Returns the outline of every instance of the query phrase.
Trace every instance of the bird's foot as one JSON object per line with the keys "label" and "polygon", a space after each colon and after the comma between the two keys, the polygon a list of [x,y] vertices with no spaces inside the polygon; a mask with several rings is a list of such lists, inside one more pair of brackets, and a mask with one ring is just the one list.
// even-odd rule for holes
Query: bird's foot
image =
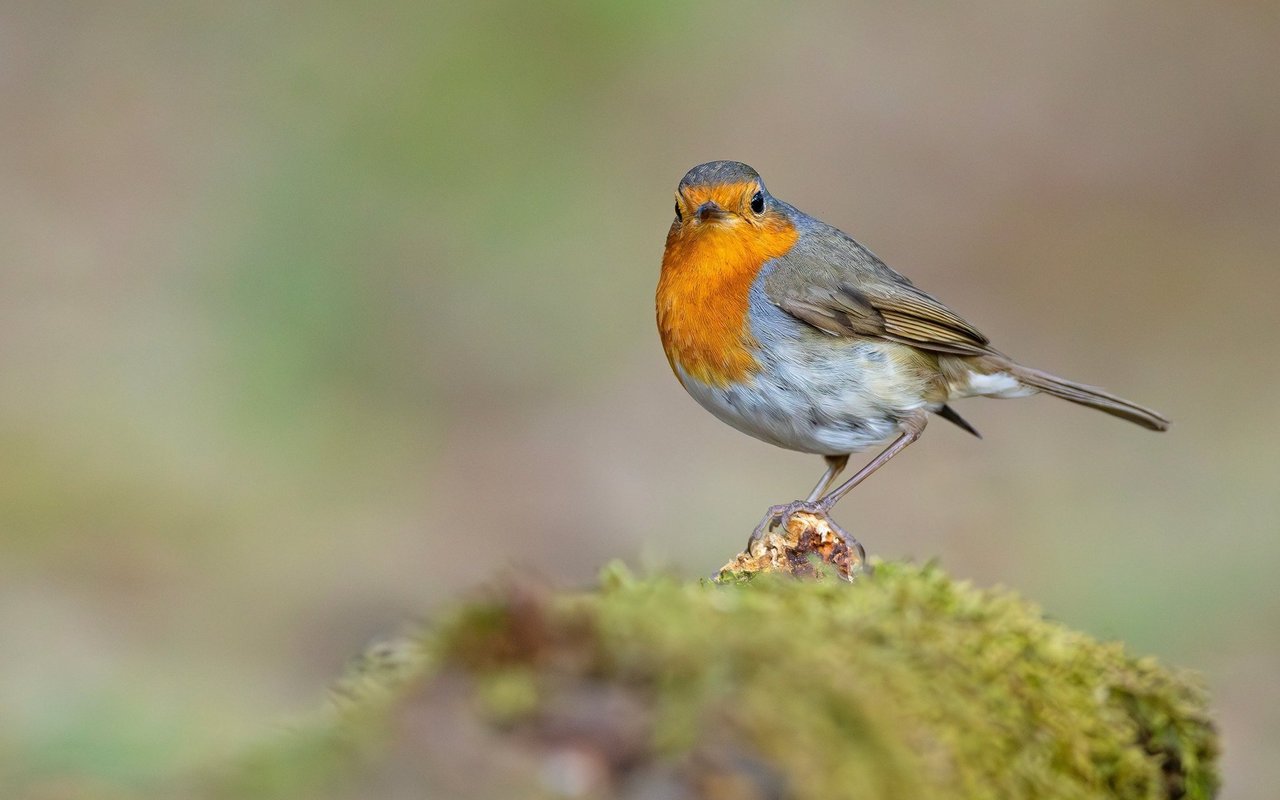
{"label": "bird's foot", "polygon": [[830,507],[820,502],[797,501],[771,507],[750,538],[744,551],[721,569],[717,576],[719,580],[762,572],[777,572],[800,577],[813,577],[820,574],[814,559],[831,566],[839,577],[851,581],[857,573],[870,574],[865,548],[830,517]]}
{"label": "bird's foot", "polygon": [[827,510],[820,501],[814,502],[797,500],[790,503],[771,506],[764,517],[754,530],[749,538],[746,548],[747,552],[767,534],[780,526],[785,529],[788,521],[793,514],[801,512],[827,517]]}
{"label": "bird's foot", "polygon": [[855,538],[833,520],[829,515],[827,509],[823,509],[819,512],[823,516],[832,532],[838,536],[849,550],[857,553],[859,567],[865,572],[870,572],[870,568],[867,562],[865,547]]}

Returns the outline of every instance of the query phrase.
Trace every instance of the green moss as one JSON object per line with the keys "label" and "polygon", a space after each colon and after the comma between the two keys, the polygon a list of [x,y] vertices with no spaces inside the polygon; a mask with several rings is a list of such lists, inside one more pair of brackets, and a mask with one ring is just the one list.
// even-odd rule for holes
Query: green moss
{"label": "green moss", "polygon": [[[452,726],[439,698],[464,693],[488,752],[511,746],[535,762],[567,747],[593,755],[608,777],[593,797],[626,797],[626,788],[658,774],[694,787],[750,784],[764,797],[774,790],[793,798],[1209,798],[1216,792],[1216,739],[1196,682],[1044,619],[1036,608],[1008,592],[975,590],[930,567],[884,564],[854,584],[761,577],[728,586],[669,578],[635,579],[616,566],[605,572],[599,591],[571,594],[516,590],[495,601],[470,606],[415,640],[413,669],[359,670],[346,684],[367,687],[349,697],[338,728],[357,718],[379,733],[364,737],[364,768],[379,771],[380,747],[430,763],[431,737],[396,741],[397,720],[411,712]],[[534,785],[524,797],[554,796],[542,772],[522,762],[511,772]],[[450,768],[447,759],[417,776],[422,781]]]}
{"label": "green moss", "polygon": [[531,669],[515,668],[488,672],[477,683],[477,696],[486,718],[499,725],[515,722],[528,717],[536,711],[539,705],[537,676]]}

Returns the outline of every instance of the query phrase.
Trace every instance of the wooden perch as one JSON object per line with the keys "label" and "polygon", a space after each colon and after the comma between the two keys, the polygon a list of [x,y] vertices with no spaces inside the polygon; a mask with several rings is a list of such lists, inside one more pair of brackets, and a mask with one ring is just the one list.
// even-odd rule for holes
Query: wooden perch
{"label": "wooden perch", "polygon": [[868,570],[864,548],[828,516],[801,511],[792,514],[779,532],[770,531],[750,542],[747,549],[721,568],[718,581],[740,580],[761,573],[780,573],[803,577],[819,577],[824,573],[819,565],[825,565],[844,580],[851,580],[858,574]]}

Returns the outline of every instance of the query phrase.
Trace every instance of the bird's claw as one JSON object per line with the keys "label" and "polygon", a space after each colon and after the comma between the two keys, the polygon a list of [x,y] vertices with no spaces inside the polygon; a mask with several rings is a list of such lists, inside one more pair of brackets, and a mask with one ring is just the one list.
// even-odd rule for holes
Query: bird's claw
{"label": "bird's claw", "polygon": [[753,531],[748,541],[746,550],[748,551],[768,533],[781,526],[785,529],[787,523],[791,516],[800,511],[808,513],[827,516],[827,509],[819,502],[795,501],[790,503],[771,506],[762,520]]}

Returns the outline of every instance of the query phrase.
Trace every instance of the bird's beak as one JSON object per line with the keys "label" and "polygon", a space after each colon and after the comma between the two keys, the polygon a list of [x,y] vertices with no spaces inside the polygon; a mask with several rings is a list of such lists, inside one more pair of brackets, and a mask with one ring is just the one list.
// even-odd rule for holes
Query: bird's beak
{"label": "bird's beak", "polygon": [[706,201],[697,208],[695,214],[700,223],[710,220],[722,219],[728,216],[728,212],[713,201]]}

